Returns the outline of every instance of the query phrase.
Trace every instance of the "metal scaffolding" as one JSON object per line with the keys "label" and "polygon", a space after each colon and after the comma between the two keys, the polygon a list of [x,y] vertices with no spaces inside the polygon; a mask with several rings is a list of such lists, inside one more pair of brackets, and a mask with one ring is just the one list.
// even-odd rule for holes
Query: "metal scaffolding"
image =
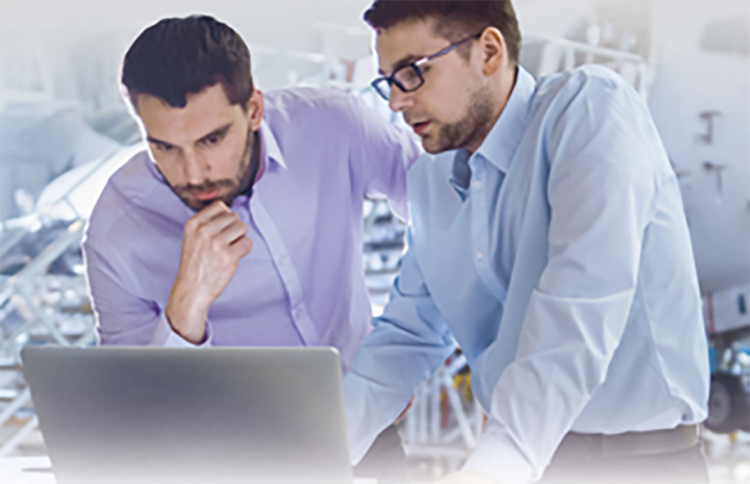
{"label": "metal scaffolding", "polygon": [[[81,267],[75,267],[72,274],[50,274],[49,267],[69,250],[78,250],[86,221],[86,214],[81,214],[70,198],[73,193],[108,165],[122,149],[118,149],[98,161],[92,162],[90,168],[61,195],[32,215],[0,224],[0,260],[22,244],[28,236],[37,233],[51,222],[64,223],[64,229],[55,234],[55,238],[21,269],[13,275],[4,277],[0,282],[0,364],[4,376],[0,383],[0,402],[4,403],[0,416],[0,427],[7,425],[20,410],[31,406],[31,396],[21,371],[20,348],[25,345],[51,343],[66,346],[87,346],[95,342],[94,320]],[[39,425],[36,416],[32,416],[22,427],[0,446],[0,457],[9,455]],[[50,215],[62,207],[74,216],[66,220],[53,219]]]}

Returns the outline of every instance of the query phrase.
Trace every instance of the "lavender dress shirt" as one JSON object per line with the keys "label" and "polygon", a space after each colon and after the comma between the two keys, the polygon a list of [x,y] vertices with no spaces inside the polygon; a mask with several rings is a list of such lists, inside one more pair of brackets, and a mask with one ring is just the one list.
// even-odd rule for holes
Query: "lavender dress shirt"
{"label": "lavender dress shirt", "polygon": [[[405,170],[420,156],[420,148],[407,133],[389,123],[357,98],[339,91],[299,88],[271,91],[265,95],[265,115],[260,129],[262,174],[254,186],[252,196],[239,196],[231,207],[249,227],[248,234],[254,244],[251,253],[241,260],[232,281],[208,311],[206,346],[333,346],[340,351],[344,372],[349,369],[357,346],[370,330],[371,311],[362,265],[363,200],[364,196],[387,196],[396,215],[407,217]],[[147,150],[137,154],[110,178],[91,215],[83,243],[86,271],[97,323],[99,342],[104,345],[145,345],[182,346],[191,345],[173,332],[162,312],[178,269],[184,224],[194,213],[177,198],[158,172]]]}

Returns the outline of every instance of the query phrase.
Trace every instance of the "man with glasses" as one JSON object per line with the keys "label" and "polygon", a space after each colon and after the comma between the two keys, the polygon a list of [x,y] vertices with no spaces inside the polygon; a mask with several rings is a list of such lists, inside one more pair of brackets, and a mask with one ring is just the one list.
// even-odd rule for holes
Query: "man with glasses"
{"label": "man with glasses", "polygon": [[444,482],[533,482],[543,477],[544,482],[709,482],[696,430],[707,414],[708,362],[697,278],[677,181],[646,106],[636,92],[614,73],[599,66],[588,66],[537,81],[518,64],[520,33],[510,1],[410,1],[376,0],[363,17],[375,30],[380,77],[372,85],[419,135],[427,154],[410,169],[407,180],[412,219],[407,250],[388,305],[359,349],[352,369],[344,380],[353,459],[362,455],[377,434],[403,410],[417,386],[437,370],[458,343],[469,361],[473,393],[489,417],[484,432],[461,472],[446,476]]}

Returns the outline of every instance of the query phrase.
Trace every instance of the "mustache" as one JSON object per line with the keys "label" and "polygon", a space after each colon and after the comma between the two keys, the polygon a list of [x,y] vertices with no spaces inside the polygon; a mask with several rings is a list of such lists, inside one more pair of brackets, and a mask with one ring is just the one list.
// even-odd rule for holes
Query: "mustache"
{"label": "mustache", "polygon": [[172,186],[173,191],[178,195],[190,195],[194,191],[198,191],[203,192],[208,191],[212,191],[216,189],[232,187],[236,184],[232,179],[221,179],[223,180],[209,181],[199,184],[192,184],[176,185]]}

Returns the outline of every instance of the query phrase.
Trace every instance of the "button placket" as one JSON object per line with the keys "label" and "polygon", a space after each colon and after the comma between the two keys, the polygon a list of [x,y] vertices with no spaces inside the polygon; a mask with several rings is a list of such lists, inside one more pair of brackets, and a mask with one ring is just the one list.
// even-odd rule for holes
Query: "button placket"
{"label": "button placket", "polygon": [[[486,201],[484,197],[480,196],[476,196],[472,198],[472,244],[474,248],[475,260],[480,264],[484,261],[484,257],[486,252],[486,238],[482,233],[482,228],[486,221]],[[484,163],[475,155],[468,161],[471,168],[472,178],[471,186],[476,190],[482,185],[481,179],[484,175]]]}
{"label": "button placket", "polygon": [[258,198],[257,192],[251,199],[251,211],[257,226],[261,234],[267,242],[269,251],[289,298],[292,319],[304,343],[310,347],[319,344],[320,336],[312,321],[307,315],[302,297],[302,286],[294,266],[290,263],[288,254],[275,225]]}
{"label": "button placket", "polygon": [[493,269],[488,251],[489,241],[489,212],[487,194],[480,191],[486,183],[486,161],[475,154],[469,161],[472,172],[472,185],[478,193],[471,198],[472,208],[472,221],[471,232],[474,251],[474,262],[478,275],[485,285],[500,303],[504,304],[506,293]]}

